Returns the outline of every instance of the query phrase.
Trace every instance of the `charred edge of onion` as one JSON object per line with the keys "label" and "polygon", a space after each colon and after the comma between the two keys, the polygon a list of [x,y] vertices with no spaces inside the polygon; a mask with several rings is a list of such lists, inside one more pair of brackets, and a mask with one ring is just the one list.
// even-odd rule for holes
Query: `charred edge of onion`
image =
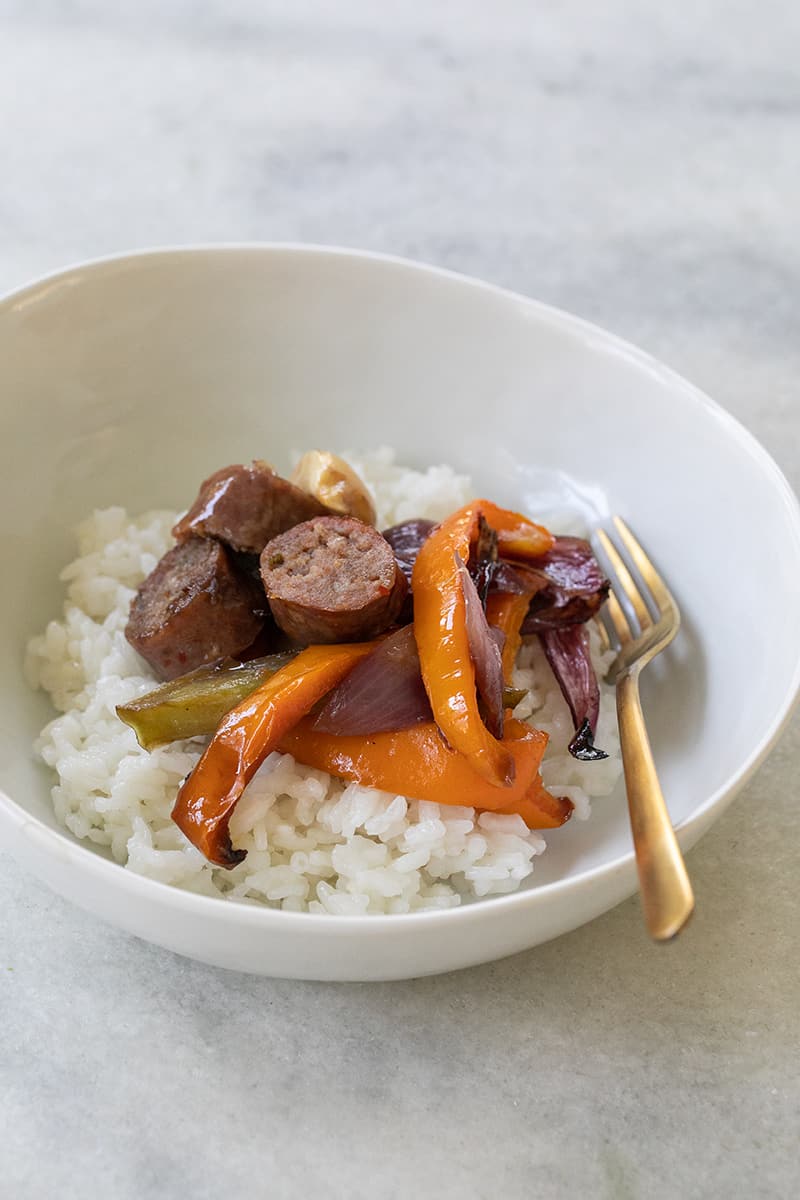
{"label": "charred edge of onion", "polygon": [[478,519],[478,536],[468,568],[474,580],[481,604],[485,612],[488,595],[494,575],[499,565],[498,535],[481,513]]}
{"label": "charred edge of onion", "polygon": [[594,745],[594,734],[587,718],[583,721],[569,744],[569,752],[575,758],[581,761],[598,761],[608,758],[608,754]]}
{"label": "charred edge of onion", "polygon": [[496,739],[501,740],[504,732],[503,679],[500,647],[488,622],[475,582],[460,556],[456,550],[454,558],[464,600],[466,629],[469,652],[475,672],[475,681],[478,700],[483,702],[483,707],[479,706],[484,725]]}

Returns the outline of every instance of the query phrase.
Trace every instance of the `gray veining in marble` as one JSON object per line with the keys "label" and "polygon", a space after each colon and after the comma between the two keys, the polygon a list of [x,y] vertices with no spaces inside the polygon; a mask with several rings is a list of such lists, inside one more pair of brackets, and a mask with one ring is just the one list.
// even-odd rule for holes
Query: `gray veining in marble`
{"label": "gray veining in marble", "polygon": [[[75,260],[141,245],[226,239],[315,240],[391,250],[477,274],[581,313],[640,343],[709,390],[765,442],[796,488],[800,483],[800,218],[800,6],[723,0],[657,6],[629,0],[442,2],[151,0],[3,0],[0,16],[0,290]],[[212,970],[128,938],[65,904],[0,857],[0,1195],[28,1200],[173,1197],[491,1198],[790,1197],[800,1193],[797,781],[800,727],[795,719],[774,755],[690,857],[699,915],[677,945],[657,950],[644,941],[636,900],[557,942],[492,966],[408,984],[333,986],[262,980]]]}

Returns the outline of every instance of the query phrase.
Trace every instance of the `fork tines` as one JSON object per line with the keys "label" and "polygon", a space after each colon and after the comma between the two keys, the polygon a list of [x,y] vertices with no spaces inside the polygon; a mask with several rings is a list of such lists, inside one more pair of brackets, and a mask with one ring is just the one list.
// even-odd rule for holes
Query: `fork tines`
{"label": "fork tines", "polygon": [[[596,539],[609,566],[612,586],[605,609],[609,627],[618,649],[625,652],[628,665],[638,657],[637,650],[643,655],[664,647],[677,631],[680,620],[677,605],[662,578],[636,538],[622,519],[614,515],[612,522],[621,548],[602,527],[596,531]],[[642,582],[643,587],[636,582],[631,566]],[[627,554],[630,567],[622,555]]]}

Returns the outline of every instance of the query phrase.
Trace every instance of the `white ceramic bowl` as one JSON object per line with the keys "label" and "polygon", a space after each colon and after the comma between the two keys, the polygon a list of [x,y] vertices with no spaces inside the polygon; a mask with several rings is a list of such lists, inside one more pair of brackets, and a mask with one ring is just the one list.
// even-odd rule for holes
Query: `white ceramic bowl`
{"label": "white ceramic bowl", "polygon": [[30,744],[50,714],[46,700],[24,685],[22,663],[25,640],[61,609],[60,569],[74,554],[70,528],[93,507],[121,503],[132,510],[185,504],[201,478],[224,463],[260,456],[284,464],[294,448],[395,445],[402,460],[420,465],[443,460],[471,473],[480,492],[525,510],[537,485],[536,467],[558,470],[605,491],[613,508],[628,519],[673,586],[685,616],[683,636],[644,676],[646,711],[661,777],[684,850],[701,836],[774,743],[797,695],[800,678],[800,627],[795,610],[800,574],[800,518],[796,499],[771,459],[747,432],[703,394],[635,348],[571,316],[484,284],[406,262],[346,251],[301,247],[245,246],[145,253],[87,264],[35,284],[0,303],[0,375],[4,428],[0,454],[0,530],[6,563],[1,600],[0,838],[22,862],[61,894],[132,933],[207,962],[258,973],[317,979],[398,978],[443,971],[507,955],[579,926],[629,896],[637,886],[623,793],[595,804],[592,820],[553,833],[531,883],[516,894],[445,911],[389,917],[338,917],[287,913],[200,897],[136,876],[55,826],[48,773],[33,757]]}

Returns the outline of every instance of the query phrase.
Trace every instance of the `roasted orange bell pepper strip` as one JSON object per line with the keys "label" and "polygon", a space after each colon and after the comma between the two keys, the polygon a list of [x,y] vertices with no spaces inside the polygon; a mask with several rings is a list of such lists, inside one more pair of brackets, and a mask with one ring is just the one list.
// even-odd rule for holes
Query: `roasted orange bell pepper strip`
{"label": "roasted orange bell pepper strip", "polygon": [[261,764],[289,729],[308,713],[318,700],[341,681],[356,662],[374,649],[373,643],[366,643],[307,647],[224,717],[199,762],[180,788],[171,817],[192,843],[215,865],[233,867],[245,857],[245,852],[232,847],[229,832],[230,818],[242,792]]}
{"label": "roasted orange bell pepper strip", "polygon": [[477,702],[475,673],[468,642],[465,601],[458,571],[458,560],[467,562],[471,544],[477,535],[479,518],[482,513],[502,541],[506,537],[515,554],[547,552],[554,540],[548,532],[518,514],[499,508],[488,500],[477,500],[457,511],[433,530],[420,549],[413,570],[414,628],[423,679],[435,720],[453,749],[464,755],[474,770],[496,787],[509,786],[514,777],[514,760],[507,748],[490,734],[481,717]]}
{"label": "roasted orange bell pepper strip", "polygon": [[538,775],[526,793],[511,805],[494,811],[500,814],[513,814],[520,815],[530,829],[542,829],[557,828],[570,819],[574,806],[568,797],[557,797],[548,792]]}
{"label": "roasted orange bell pepper strip", "polygon": [[475,507],[498,534],[498,547],[500,556],[525,560],[539,557],[552,549],[555,543],[555,538],[548,530],[520,514],[500,507],[490,501],[483,499],[473,502],[469,507]]}
{"label": "roasted orange bell pepper strip", "polygon": [[476,775],[467,760],[445,743],[435,723],[427,722],[402,731],[361,736],[345,736],[322,733],[313,728],[313,718],[306,718],[281,737],[278,749],[293,755],[298,762],[357,782],[361,785],[448,805],[465,805],[488,811],[520,814],[530,828],[555,828],[569,819],[573,807],[569,799],[553,797],[545,790],[539,775],[539,768],[548,739],[547,735],[520,721],[508,720],[502,746],[517,766],[512,786],[500,789]]}
{"label": "roasted orange bell pepper strip", "polygon": [[502,663],[504,679],[510,685],[512,671],[521,642],[521,626],[527,614],[533,592],[528,592],[517,594],[497,592],[487,596],[486,613],[489,625],[501,630],[505,636],[502,653]]}

